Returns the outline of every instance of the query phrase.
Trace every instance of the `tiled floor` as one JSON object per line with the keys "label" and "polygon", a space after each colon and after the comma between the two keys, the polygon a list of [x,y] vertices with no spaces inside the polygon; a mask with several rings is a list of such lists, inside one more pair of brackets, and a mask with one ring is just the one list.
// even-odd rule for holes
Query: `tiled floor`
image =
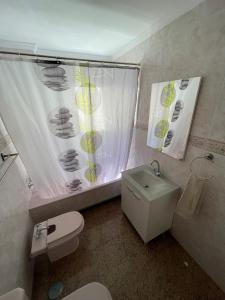
{"label": "tiled floor", "polygon": [[[97,281],[102,283],[109,288],[114,300],[150,300],[161,299],[165,300],[170,299],[216,300],[225,299],[225,295],[206,274],[168,233],[157,238],[145,246],[120,209],[120,199],[115,199],[82,212],[85,219],[85,228],[81,236],[79,248],[75,253],[52,264],[41,258],[36,263],[34,282],[33,300],[43,300],[47,299],[47,291],[49,286],[55,281],[62,281],[65,286],[63,297],[76,289],[92,281]],[[188,262],[188,266],[185,266],[184,261]]]}

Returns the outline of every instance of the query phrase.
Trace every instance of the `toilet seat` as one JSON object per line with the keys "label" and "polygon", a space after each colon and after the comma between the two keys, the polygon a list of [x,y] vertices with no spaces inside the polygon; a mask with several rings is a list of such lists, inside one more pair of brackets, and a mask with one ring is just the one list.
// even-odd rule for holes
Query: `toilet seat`
{"label": "toilet seat", "polygon": [[110,293],[106,287],[99,283],[95,282],[94,282],[86,285],[75,291],[69,295],[62,299],[63,300],[112,300]]}
{"label": "toilet seat", "polygon": [[84,221],[83,217],[80,213],[76,211],[72,211],[72,212],[65,213],[56,217],[47,220],[48,226],[52,225],[56,225],[56,230],[47,236],[47,247],[53,247],[59,244],[64,242],[66,240],[73,238],[79,234],[83,229],[84,225]]}

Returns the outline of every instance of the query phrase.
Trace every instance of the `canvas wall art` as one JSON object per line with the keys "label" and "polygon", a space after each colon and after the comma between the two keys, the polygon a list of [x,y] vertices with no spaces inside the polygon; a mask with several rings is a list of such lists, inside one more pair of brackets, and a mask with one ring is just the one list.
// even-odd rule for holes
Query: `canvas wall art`
{"label": "canvas wall art", "polygon": [[182,159],[184,156],[192,120],[197,98],[201,80],[201,77],[195,77],[194,78],[175,80],[166,82],[154,83],[152,85],[149,120],[148,129],[147,145],[169,155],[174,158],[178,159]]}

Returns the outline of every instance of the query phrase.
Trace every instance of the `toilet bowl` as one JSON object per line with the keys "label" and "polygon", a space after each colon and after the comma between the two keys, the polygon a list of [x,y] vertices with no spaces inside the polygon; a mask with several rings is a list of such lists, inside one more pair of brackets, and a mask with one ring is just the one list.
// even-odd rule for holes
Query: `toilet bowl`
{"label": "toilet bowl", "polygon": [[46,252],[50,261],[53,262],[65,256],[70,254],[76,250],[79,245],[79,235],[84,227],[84,220],[82,215],[78,212],[72,211],[47,220],[41,223],[35,225],[34,230],[32,242],[31,257],[35,257]]}
{"label": "toilet bowl", "polygon": [[92,282],[71,293],[71,294],[62,299],[63,300],[113,300],[109,291],[105,286],[101,284],[96,282]]}
{"label": "toilet bowl", "polygon": [[[64,300],[112,300],[112,298],[109,291],[105,286],[101,284],[96,282],[92,282],[71,293],[71,294],[61,299]],[[0,296],[0,300],[29,300],[27,296],[26,295],[24,290],[20,288],[15,288],[17,289],[13,290],[6,294],[2,296]]]}

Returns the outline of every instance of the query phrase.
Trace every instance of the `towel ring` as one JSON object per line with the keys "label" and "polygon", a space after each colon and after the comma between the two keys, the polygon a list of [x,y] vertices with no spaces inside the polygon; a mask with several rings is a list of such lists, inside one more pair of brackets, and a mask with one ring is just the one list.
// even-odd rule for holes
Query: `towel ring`
{"label": "towel ring", "polygon": [[209,153],[208,155],[201,156],[195,157],[195,158],[191,160],[189,167],[189,169],[191,173],[192,174],[193,174],[201,180],[209,180],[213,178],[214,177],[213,175],[206,177],[199,176],[194,174],[192,167],[193,167],[193,164],[196,160],[205,158],[206,159],[212,161],[213,161],[214,157],[213,154]]}

